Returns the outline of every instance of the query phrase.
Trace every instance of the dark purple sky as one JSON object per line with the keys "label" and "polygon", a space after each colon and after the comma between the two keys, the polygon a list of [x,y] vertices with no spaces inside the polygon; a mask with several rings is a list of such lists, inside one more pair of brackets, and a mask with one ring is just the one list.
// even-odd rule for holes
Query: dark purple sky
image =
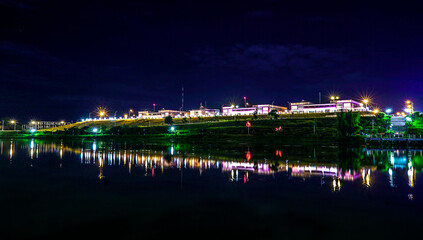
{"label": "dark purple sky", "polygon": [[406,98],[412,99],[418,110],[423,102],[423,1],[398,1],[394,4],[389,1],[353,1],[349,5],[342,1],[279,1],[275,0],[239,1],[113,1],[71,1],[61,0],[33,1],[0,0],[0,117],[14,117],[25,121],[32,118],[43,120],[75,120],[86,116],[98,106],[105,106],[119,114],[131,108],[138,110],[151,108],[154,101],[158,107],[179,109],[181,105],[181,85],[185,87],[185,109],[195,108],[207,100],[207,106],[218,108],[234,100],[241,104],[243,95],[252,103],[272,103],[288,106],[288,102],[307,100],[317,102],[319,90],[324,101],[333,92],[344,98],[358,99],[363,95],[371,95],[376,105],[382,108],[391,107],[400,111]]}

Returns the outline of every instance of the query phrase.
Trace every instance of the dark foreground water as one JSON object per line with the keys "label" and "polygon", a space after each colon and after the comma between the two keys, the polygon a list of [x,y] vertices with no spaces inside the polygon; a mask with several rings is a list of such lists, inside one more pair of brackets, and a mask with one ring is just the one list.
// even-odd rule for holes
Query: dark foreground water
{"label": "dark foreground water", "polygon": [[172,143],[150,143],[99,141],[78,141],[0,140],[0,228],[3,239],[59,239],[63,238],[130,239],[162,239],[166,237],[188,239],[218,238],[223,239],[263,239],[314,238],[323,239],[384,238],[420,236],[423,219],[423,180],[421,172],[423,164],[423,151],[353,149],[333,146],[249,146],[236,144],[212,145],[195,145]]}

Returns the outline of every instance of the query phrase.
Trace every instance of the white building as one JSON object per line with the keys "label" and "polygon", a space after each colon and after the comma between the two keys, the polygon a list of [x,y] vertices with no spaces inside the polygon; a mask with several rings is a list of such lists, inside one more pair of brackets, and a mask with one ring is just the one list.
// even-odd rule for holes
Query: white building
{"label": "white building", "polygon": [[329,103],[317,104],[316,104],[309,102],[305,102],[291,103],[291,112],[294,113],[326,113],[346,111],[358,111],[356,112],[364,111],[368,111],[368,108],[365,108],[363,104],[359,102],[352,100],[334,100]]}
{"label": "white building", "polygon": [[285,107],[268,104],[261,104],[259,105],[254,105],[251,107],[246,107],[240,108],[237,106],[233,106],[222,107],[222,115],[226,116],[245,115],[252,115],[256,112],[259,115],[266,115],[273,110],[275,110],[279,113],[285,113],[287,112],[287,108]]}
{"label": "white building", "polygon": [[255,106],[257,110],[257,114],[262,115],[266,115],[273,110],[276,110],[278,114],[287,113],[287,108],[285,107],[268,104],[262,104],[260,105],[254,105],[254,108]]}
{"label": "white building", "polygon": [[190,117],[201,117],[218,116],[220,114],[220,110],[218,109],[208,109],[202,106],[198,109],[190,110],[189,115],[190,113]]}
{"label": "white building", "polygon": [[138,114],[138,118],[145,118],[149,119],[156,118],[162,118],[162,116],[159,112],[149,111],[145,110],[147,111],[139,111]]}
{"label": "white building", "polygon": [[171,116],[173,118],[178,118],[189,117],[189,112],[185,111],[171,110],[161,109],[163,110],[159,110],[159,112],[163,118],[168,117],[166,116]]}

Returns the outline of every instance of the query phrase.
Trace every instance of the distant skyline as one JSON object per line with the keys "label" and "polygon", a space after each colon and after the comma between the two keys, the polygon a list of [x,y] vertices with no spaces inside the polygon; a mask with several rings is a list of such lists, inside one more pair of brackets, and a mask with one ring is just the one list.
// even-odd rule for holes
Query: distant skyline
{"label": "distant skyline", "polygon": [[11,117],[22,120],[77,120],[87,116],[99,106],[105,106],[119,114],[129,110],[153,109],[152,103],[156,103],[156,110],[163,108],[176,109],[181,108],[181,87],[184,86],[184,109],[199,108],[200,102],[216,109],[235,100],[242,106],[245,95],[251,103],[272,103],[288,107],[290,102],[306,100],[318,103],[320,91],[324,103],[332,93],[344,99],[359,99],[364,95],[370,95],[381,109],[392,108],[397,112],[403,109],[405,100],[411,99],[418,111],[423,103],[423,32],[423,1],[392,2],[386,1],[287,1],[268,0],[260,1],[150,1],[36,1],[0,0],[0,117]]}

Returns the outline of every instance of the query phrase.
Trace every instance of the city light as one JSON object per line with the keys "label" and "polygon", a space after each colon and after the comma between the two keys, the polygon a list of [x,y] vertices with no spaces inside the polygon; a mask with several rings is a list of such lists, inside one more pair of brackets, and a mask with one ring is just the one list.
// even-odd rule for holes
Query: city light
{"label": "city light", "polygon": [[331,96],[330,98],[332,101],[337,100],[339,100],[339,96]]}
{"label": "city light", "polygon": [[406,103],[406,108],[403,110],[408,113],[413,113],[414,111],[414,109],[413,102],[409,100],[408,100],[404,103]]}
{"label": "city light", "polygon": [[406,117],[406,121],[411,121],[413,120],[409,117]]}
{"label": "city light", "polygon": [[175,131],[175,127],[173,126],[171,126],[170,129],[170,131],[174,132]]}
{"label": "city light", "polygon": [[97,128],[93,128],[92,131],[93,133],[97,133],[98,129]]}
{"label": "city light", "polygon": [[375,114],[379,113],[379,110],[378,109],[374,109],[373,111]]}
{"label": "city light", "polygon": [[389,114],[393,111],[391,110],[393,109],[389,108],[384,111],[388,114]]}
{"label": "city light", "polygon": [[31,133],[35,133],[36,131],[37,130],[33,128],[31,129],[30,130]]}
{"label": "city light", "polygon": [[107,117],[108,115],[108,110],[104,107],[98,107],[96,111],[97,111],[96,114],[99,118]]}

